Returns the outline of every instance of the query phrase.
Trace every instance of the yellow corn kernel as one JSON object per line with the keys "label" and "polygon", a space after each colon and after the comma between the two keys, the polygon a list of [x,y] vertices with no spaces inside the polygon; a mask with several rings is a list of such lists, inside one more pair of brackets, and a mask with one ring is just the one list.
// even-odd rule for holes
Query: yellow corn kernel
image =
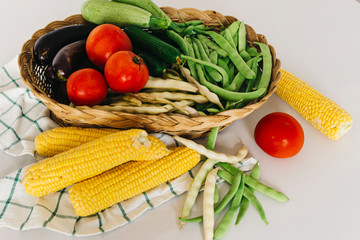
{"label": "yellow corn kernel", "polygon": [[[35,140],[35,147],[37,151],[40,155],[47,156],[51,157],[55,155],[80,145],[94,140],[107,135],[121,131],[122,130],[117,129],[103,128],[92,128],[70,127],[58,127],[53,129],[46,131],[37,136]],[[152,136],[147,136],[151,144],[149,150],[131,160],[155,160],[164,156],[168,154],[169,151],[164,143],[160,140]]]}
{"label": "yellow corn kernel", "polygon": [[109,134],[114,133],[121,130],[106,128],[92,128],[70,127],[58,127],[53,129],[43,132],[36,137],[35,142],[35,150],[41,155],[50,157],[62,152],[66,151],[74,147],[76,147],[84,143],[91,141]]}
{"label": "yellow corn kernel", "polygon": [[128,199],[157,186],[165,182],[175,178],[185,173],[194,167],[200,160],[200,154],[195,151],[183,146],[172,148],[170,154],[156,161],[130,161],[94,177],[76,184],[69,190],[70,198],[76,213],[79,216],[87,216],[93,214],[124,200]]}
{"label": "yellow corn kernel", "polygon": [[337,140],[350,130],[353,120],[350,114],[330,99],[324,96],[309,85],[290,73],[282,69],[281,72],[281,78],[278,83],[276,93],[317,129],[330,138],[334,140]]}
{"label": "yellow corn kernel", "polygon": [[162,141],[157,138],[152,136],[148,136],[148,138],[150,142],[151,143],[149,149],[144,152],[140,154],[133,159],[131,160],[138,161],[150,161],[157,160],[169,154],[171,152],[170,151],[167,147]]}
{"label": "yellow corn kernel", "polygon": [[33,196],[40,197],[59,190],[78,182],[94,176],[130,160],[134,159],[148,149],[150,145],[146,131],[138,129],[122,131],[102,137],[81,145],[64,152],[43,160],[29,167],[25,172],[23,183],[25,187],[25,191]]}

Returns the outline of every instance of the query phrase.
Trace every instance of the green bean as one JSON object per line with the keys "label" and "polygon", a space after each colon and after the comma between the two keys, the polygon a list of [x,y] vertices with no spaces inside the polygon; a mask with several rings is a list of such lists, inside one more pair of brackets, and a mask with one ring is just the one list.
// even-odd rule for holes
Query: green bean
{"label": "green bean", "polygon": [[179,35],[179,34],[172,30],[166,30],[166,35],[175,42],[186,55],[190,55],[189,50],[185,40],[184,39],[184,38]]}
{"label": "green bean", "polygon": [[[223,168],[229,173],[233,175],[235,175],[239,170],[239,169],[232,165],[228,163],[222,162],[218,162],[217,165],[222,167]],[[219,174],[221,171],[218,172],[218,173]]]}
{"label": "green bean", "polygon": [[248,47],[247,49],[246,47],[246,52],[252,57],[254,57],[259,55],[259,53],[255,47]]}
{"label": "green bean", "polygon": [[176,23],[175,24],[180,27],[186,27],[192,25],[198,25],[202,24],[202,21],[200,20],[191,20],[191,21]]}
{"label": "green bean", "polygon": [[240,55],[244,60],[245,61],[247,62],[248,61],[252,58],[251,57],[247,52],[243,50],[243,51],[240,52]]}
{"label": "green bean", "polygon": [[262,73],[263,72],[259,71],[258,70],[257,75],[254,82],[253,90],[254,90],[258,89],[262,74]]}
{"label": "green bean", "polygon": [[266,44],[258,42],[253,43],[259,45],[263,58],[262,76],[261,77],[258,88],[264,88],[267,90],[271,79],[272,69],[272,56],[269,48]]}
{"label": "green bean", "polygon": [[235,71],[235,67],[233,63],[231,61],[228,65],[229,70],[230,72],[229,79],[233,79],[234,77]]}
{"label": "green bean", "polygon": [[[228,75],[225,70],[217,65],[214,64],[210,62],[203,61],[199,59],[198,59],[183,55],[181,55],[181,58],[185,60],[192,61],[196,63],[198,63],[204,66],[212,67],[213,68],[217,70],[222,76],[222,81],[224,86],[227,86],[229,84],[229,80]],[[202,84],[204,85],[203,82]]]}
{"label": "green bean", "polygon": [[[289,200],[287,196],[282,193],[277,191],[272,188],[265,185],[261,183],[255,179],[247,175],[245,175],[245,183],[250,187],[259,192],[276,200],[281,202],[285,202]],[[217,165],[222,167],[223,168],[229,173],[234,176],[238,170],[239,169],[235,167],[230,164],[221,162],[218,162]],[[230,180],[229,174],[228,176],[227,174],[227,179],[226,181]],[[223,174],[220,170],[217,175],[222,174]]]}
{"label": "green bean", "polygon": [[182,229],[185,225],[184,221],[182,219],[186,219],[190,216],[191,210],[199,193],[199,191],[208,173],[210,172],[217,161],[218,160],[211,159],[207,159],[200,168],[196,175],[195,176],[193,181],[186,195],[180,218],[179,219],[183,221],[180,222],[180,226]]}
{"label": "green bean", "polygon": [[234,21],[234,22],[230,24],[227,28],[230,32],[231,34],[231,36],[237,35],[236,34],[238,31],[240,23],[240,21]]}
{"label": "green bean", "polygon": [[230,207],[224,216],[215,230],[214,235],[214,239],[219,239],[223,238],[229,229],[236,215],[238,209],[241,203],[243,196],[245,185],[244,177],[242,177],[239,188],[238,189],[233,199],[232,200]]}
{"label": "green bean", "polygon": [[216,168],[209,172],[209,173],[207,177],[206,177],[203,195],[203,225],[204,239],[207,240],[212,240],[214,232],[213,233],[214,223],[214,200],[214,196],[216,181],[216,175],[219,168]]}
{"label": "green bean", "polygon": [[[192,44],[190,39],[185,39],[185,42],[187,46],[188,52],[187,56],[188,55],[192,57],[195,57],[195,55]],[[189,65],[190,72],[193,77],[198,80],[198,76],[197,71],[195,65],[195,63],[193,62],[188,62],[188,67]]]}
{"label": "green bean", "polygon": [[[217,65],[222,68],[223,68],[225,72],[226,72],[228,76],[232,75],[231,74],[230,70],[228,66],[228,62],[227,64],[226,61],[222,58],[218,58],[218,60]],[[229,76],[229,79],[233,79],[231,78]]]}
{"label": "green bean", "polygon": [[203,41],[198,41],[201,43],[204,50],[207,56],[210,57],[210,51],[208,47]]}
{"label": "green bean", "polygon": [[214,42],[204,35],[200,34],[197,35],[197,36],[199,39],[200,40],[206,44],[209,48],[215,50],[220,56],[224,57],[228,56],[228,53],[218,45]]}
{"label": "green bean", "polygon": [[[230,176],[232,177],[232,181],[230,183],[231,185],[228,191],[221,201],[215,206],[214,213],[216,215],[218,214],[225,208],[235,195],[240,185],[242,175],[239,170],[238,173],[234,176]],[[189,218],[183,218],[185,217],[180,218],[181,221],[186,222],[192,223],[195,222],[202,222],[203,220],[203,216],[197,216],[199,217]],[[218,172],[218,176],[219,175],[219,171],[221,171],[220,169]]]}
{"label": "green bean", "polygon": [[249,186],[253,188],[255,190],[263,194],[280,202],[285,202],[289,200],[289,199],[287,196],[280,192],[276,191],[276,190],[261,183],[251,177],[246,175],[245,178],[245,183]]}
{"label": "green bean", "polygon": [[[251,60],[253,60],[251,66],[252,64],[251,68],[257,76],[258,69],[257,58],[259,57],[255,57]],[[250,79],[247,86],[246,91],[247,92],[253,91],[252,90],[255,84],[256,80],[256,78],[254,79]]]}
{"label": "green bean", "polygon": [[[238,72],[236,76],[234,78],[232,82],[228,88],[226,89],[231,90],[236,92],[240,92],[239,91],[246,78],[239,72]],[[250,58],[252,59],[248,60],[246,64],[250,67],[253,67],[253,64],[255,60],[255,58]]]}
{"label": "green bean", "polygon": [[208,108],[207,111],[209,113],[215,114],[220,112],[220,110],[216,108]]}
{"label": "green bean", "polygon": [[[235,225],[238,225],[242,218],[244,217],[247,210],[250,204],[250,202],[247,198],[243,198],[241,202],[240,207],[235,223]],[[257,180],[259,180],[260,174],[260,168],[258,164],[259,163],[255,164],[251,171],[250,176],[251,177]],[[251,192],[255,191],[250,187],[248,187]]]}
{"label": "green bean", "polygon": [[213,127],[211,130],[206,143],[206,146],[205,146],[207,149],[214,150],[216,141],[218,135],[219,129],[221,127]]}
{"label": "green bean", "polygon": [[219,202],[220,198],[219,190],[217,184],[215,184],[214,199],[214,205],[215,205]]}
{"label": "green bean", "polygon": [[[203,47],[200,40],[196,38],[193,39],[193,40],[195,44],[196,44],[199,51],[200,57],[202,60],[207,62],[211,63],[211,62]],[[205,70],[208,72],[212,79],[216,82],[220,82],[222,81],[222,77],[220,73],[215,69],[212,67],[205,66]]]}
{"label": "green bean", "polygon": [[266,91],[266,89],[262,88],[257,89],[256,91],[248,92],[233,92],[213,84],[205,80],[202,81],[201,84],[205,85],[208,89],[216,94],[220,97],[226,100],[234,101],[238,101],[242,100],[245,101],[249,101],[258,98],[263,95]]}
{"label": "green bean", "polygon": [[240,53],[245,50],[246,50],[246,29],[244,21],[241,21],[239,28],[238,34],[239,38],[238,47],[238,52]]}
{"label": "green bean", "polygon": [[236,46],[232,36],[229,30],[227,28],[223,31],[225,31],[225,35],[224,36],[225,38],[235,50],[236,48]]}
{"label": "green bean", "polygon": [[242,73],[246,78],[250,79],[255,78],[255,74],[254,73],[249,67],[239,54],[224,37],[217,33],[212,31],[208,31],[207,34],[214,39],[214,41],[224,49],[229,55],[229,57],[236,67],[237,67],[238,71]]}
{"label": "green bean", "polygon": [[217,64],[218,60],[218,53],[216,51],[212,51],[209,56],[210,62],[214,63],[212,64]]}
{"label": "green bean", "polygon": [[244,195],[255,208],[258,212],[260,216],[264,223],[268,225],[268,222],[266,217],[265,212],[261,204],[252,192],[246,187],[244,190]]}

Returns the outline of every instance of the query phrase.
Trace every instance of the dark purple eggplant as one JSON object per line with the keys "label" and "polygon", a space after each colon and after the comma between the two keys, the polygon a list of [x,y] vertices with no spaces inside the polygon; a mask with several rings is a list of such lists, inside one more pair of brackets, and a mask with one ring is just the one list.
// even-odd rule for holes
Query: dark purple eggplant
{"label": "dark purple eggplant", "polygon": [[86,47],[86,40],[80,40],[75,42],[74,42],[67,45],[60,49],[58,52],[55,56],[52,63],[52,70],[57,79],[61,81],[66,81],[72,72],[74,72],[82,61],[87,58]]}
{"label": "dark purple eggplant", "polygon": [[71,43],[82,39],[86,39],[89,34],[97,25],[88,23],[90,24],[82,24],[66,26],[55,30],[50,32],[43,35],[35,42],[34,49],[33,54],[34,52],[34,58],[37,63],[41,65],[49,65],[52,63],[53,59],[59,50],[65,46]]}
{"label": "dark purple eggplant", "polygon": [[70,101],[68,97],[67,90],[66,86],[67,82],[62,82],[56,81],[58,82],[54,82],[51,86],[52,92],[52,98],[58,102],[64,104],[69,105],[70,103]]}
{"label": "dark purple eggplant", "polygon": [[57,81],[57,80],[56,76],[55,76],[51,65],[49,65],[48,67],[47,65],[45,72],[44,70],[44,75],[47,81],[48,82],[52,84]]}

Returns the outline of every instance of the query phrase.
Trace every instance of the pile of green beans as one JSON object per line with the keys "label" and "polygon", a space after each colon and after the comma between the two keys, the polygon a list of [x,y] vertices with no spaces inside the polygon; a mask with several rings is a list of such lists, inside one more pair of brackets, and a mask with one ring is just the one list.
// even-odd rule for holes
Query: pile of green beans
{"label": "pile of green beans", "polygon": [[[217,185],[215,185],[214,204],[214,208],[213,213],[214,217],[224,211],[226,211],[216,227],[213,234],[214,239],[220,239],[224,237],[231,227],[234,222],[237,226],[244,216],[250,204],[255,208],[263,222],[267,225],[268,221],[263,207],[254,194],[255,191],[263,194],[271,198],[280,202],[286,202],[290,199],[286,195],[274,189],[259,182],[260,174],[260,168],[258,163],[253,167],[250,174],[248,175],[235,166],[225,162],[221,162],[211,161],[210,166],[209,163],[206,171],[209,172],[211,168],[217,168],[217,175],[231,186],[226,193],[221,199],[218,192]],[[179,218],[182,223],[196,223],[203,222],[207,215],[190,218],[190,210],[187,215],[183,215]],[[207,141],[206,147],[210,149],[214,149],[219,128],[217,127],[212,129]],[[203,176],[204,180],[207,177]],[[193,198],[193,204],[195,202]]]}
{"label": "pile of green beans", "polygon": [[207,27],[199,20],[186,22],[176,23],[178,28],[166,31],[167,36],[175,42],[182,52],[181,58],[187,65],[192,76],[203,85],[218,96],[224,108],[222,109],[215,104],[209,103],[197,104],[196,110],[206,115],[212,115],[225,110],[242,108],[250,102],[261,98],[266,95],[271,78],[272,66],[272,56],[269,48],[266,44],[258,42],[251,43],[247,42],[246,35],[246,30],[244,21],[236,21],[219,32],[213,31]]}

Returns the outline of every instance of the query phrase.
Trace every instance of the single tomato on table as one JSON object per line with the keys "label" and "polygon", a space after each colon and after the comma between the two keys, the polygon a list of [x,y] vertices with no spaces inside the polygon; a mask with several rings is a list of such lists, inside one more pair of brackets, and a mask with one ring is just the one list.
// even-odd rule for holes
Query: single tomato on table
{"label": "single tomato on table", "polygon": [[103,70],[106,62],[111,55],[118,51],[126,50],[127,51],[132,51],[132,44],[129,37],[127,35],[121,28],[115,25],[111,24],[103,24],[94,28],[90,33],[87,39],[86,44],[86,49],[88,57],[96,66]]}
{"label": "single tomato on table", "polygon": [[108,60],[105,66],[104,72],[105,78],[110,89],[115,92],[122,93],[133,93],[138,91],[142,89],[146,84],[148,80],[149,76],[149,71],[142,58],[130,51],[119,51],[112,55]]}
{"label": "single tomato on table", "polygon": [[280,112],[274,112],[267,115],[260,120],[256,126],[254,134],[255,140],[258,146],[265,152],[271,156],[278,158],[288,158],[294,156],[302,149],[304,142],[304,133],[302,128],[298,121],[295,118],[288,114]]}
{"label": "single tomato on table", "polygon": [[104,76],[98,71],[94,69],[89,68],[85,68],[80,70],[76,71],[70,75],[67,81],[66,86],[67,91],[69,99],[74,105],[79,106],[84,105],[91,106],[99,104],[106,98],[108,86],[107,85]]}

